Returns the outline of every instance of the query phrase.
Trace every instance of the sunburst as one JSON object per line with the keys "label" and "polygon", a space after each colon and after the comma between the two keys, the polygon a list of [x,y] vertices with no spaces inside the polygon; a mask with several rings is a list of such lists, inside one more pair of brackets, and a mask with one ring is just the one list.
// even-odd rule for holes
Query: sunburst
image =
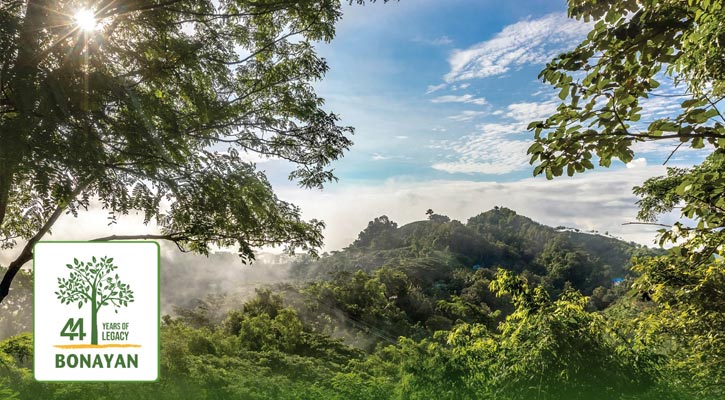
{"label": "sunburst", "polygon": [[87,9],[80,9],[75,13],[74,18],[75,23],[79,29],[85,32],[89,32],[93,31],[97,29],[98,25],[95,15],[91,10]]}

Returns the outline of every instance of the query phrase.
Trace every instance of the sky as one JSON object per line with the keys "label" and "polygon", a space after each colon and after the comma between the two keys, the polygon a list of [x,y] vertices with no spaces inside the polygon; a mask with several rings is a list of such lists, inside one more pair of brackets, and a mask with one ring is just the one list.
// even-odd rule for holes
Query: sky
{"label": "sky", "polygon": [[[462,222],[495,206],[505,206],[546,225],[593,230],[652,246],[657,227],[622,224],[635,221],[637,199],[630,190],[648,178],[666,173],[662,164],[678,143],[662,142],[635,145],[636,157],[628,166],[616,161],[609,169],[602,168],[572,177],[560,177],[548,182],[544,177],[533,177],[526,152],[534,137],[526,128],[529,122],[547,117],[559,102],[556,91],[536,79],[546,62],[562,51],[575,47],[587,34],[589,26],[566,17],[566,3],[562,0],[520,0],[515,2],[483,0],[404,0],[364,5],[343,6],[344,14],[332,43],[317,43],[317,49],[331,67],[325,78],[314,85],[319,95],[326,99],[325,108],[340,115],[342,124],[355,127],[354,146],[332,166],[339,181],[328,185],[322,190],[302,189],[287,179],[292,167],[279,160],[257,159],[257,168],[265,172],[280,198],[300,206],[304,218],[326,221],[324,251],[338,250],[350,244],[371,219],[385,214],[400,225],[426,218],[428,208]],[[58,223],[49,240],[80,239],[117,234],[139,234],[140,217],[132,215],[109,228],[104,210],[93,208],[76,219],[65,215]],[[675,97],[654,97],[644,105],[642,122],[669,115],[680,108]],[[669,161],[667,166],[689,166],[702,160],[704,154],[682,147]],[[670,95],[683,92],[664,77],[659,92]],[[676,215],[666,215],[660,222],[672,223]],[[5,251],[3,257],[14,256]]]}
{"label": "sky", "polygon": [[[401,224],[423,219],[428,208],[462,221],[498,205],[507,207],[543,223],[603,232],[652,246],[657,228],[622,224],[636,220],[636,200],[630,188],[666,171],[662,164],[677,143],[668,142],[637,144],[635,160],[627,165],[615,162],[610,169],[599,168],[585,174],[548,181],[542,177],[533,178],[526,151],[534,136],[525,129],[529,122],[551,115],[559,103],[557,92],[536,78],[546,62],[560,52],[575,47],[588,33],[590,25],[567,18],[565,1],[527,0],[512,2],[481,0],[402,0],[398,2],[346,6],[334,41],[317,45],[318,52],[328,61],[330,69],[325,79],[315,84],[328,109],[340,115],[343,124],[356,127],[355,144],[343,159],[333,163],[338,182],[327,185],[323,191],[300,189],[286,179],[291,168],[278,161],[259,162],[258,167],[266,172],[280,196],[301,206],[304,217],[322,219],[327,223],[325,251],[339,249],[350,243],[372,218],[384,214]],[[644,104],[643,122],[678,110],[677,98],[656,97]],[[681,148],[666,166],[687,166],[700,161],[704,154]],[[683,92],[663,77],[660,91],[666,95]],[[675,216],[665,216],[664,223]]]}

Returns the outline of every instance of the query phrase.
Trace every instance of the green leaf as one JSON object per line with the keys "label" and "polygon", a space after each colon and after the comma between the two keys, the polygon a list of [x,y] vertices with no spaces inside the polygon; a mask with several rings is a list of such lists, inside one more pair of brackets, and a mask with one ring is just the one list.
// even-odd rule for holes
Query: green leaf
{"label": "green leaf", "polygon": [[561,91],[560,91],[558,96],[561,100],[565,100],[569,93],[569,89],[570,89],[568,85],[567,85],[563,87],[562,87]]}
{"label": "green leaf", "polygon": [[571,177],[572,176],[574,175],[575,169],[573,165],[572,164],[568,164],[570,165],[567,165],[567,175]]}

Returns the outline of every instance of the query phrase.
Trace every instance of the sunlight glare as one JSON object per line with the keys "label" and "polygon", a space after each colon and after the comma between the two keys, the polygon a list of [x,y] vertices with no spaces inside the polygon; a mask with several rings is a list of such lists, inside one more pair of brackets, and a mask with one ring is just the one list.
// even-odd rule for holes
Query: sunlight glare
{"label": "sunlight glare", "polygon": [[94,14],[91,10],[85,9],[80,9],[74,16],[75,21],[77,25],[81,30],[86,31],[92,31],[96,29],[97,25],[96,19]]}

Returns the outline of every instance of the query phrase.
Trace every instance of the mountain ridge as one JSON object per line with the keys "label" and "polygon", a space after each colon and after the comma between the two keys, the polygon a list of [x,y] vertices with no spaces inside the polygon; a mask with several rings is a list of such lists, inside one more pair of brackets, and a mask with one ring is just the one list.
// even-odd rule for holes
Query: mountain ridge
{"label": "mountain ridge", "polygon": [[442,266],[453,264],[458,268],[502,268],[527,275],[534,280],[547,276],[551,278],[542,282],[553,293],[561,292],[568,282],[585,294],[590,295],[596,287],[610,288],[616,281],[630,277],[630,261],[633,256],[658,254],[658,250],[608,236],[562,230],[542,224],[505,207],[497,207],[469,218],[465,223],[428,211],[428,220],[415,221],[399,227],[385,215],[376,218],[360,233],[355,241],[342,250],[323,255],[319,260],[304,257],[293,264],[292,273],[297,279],[306,280],[322,279],[336,273],[362,270],[369,273],[383,267],[396,267],[421,259],[438,258]]}

